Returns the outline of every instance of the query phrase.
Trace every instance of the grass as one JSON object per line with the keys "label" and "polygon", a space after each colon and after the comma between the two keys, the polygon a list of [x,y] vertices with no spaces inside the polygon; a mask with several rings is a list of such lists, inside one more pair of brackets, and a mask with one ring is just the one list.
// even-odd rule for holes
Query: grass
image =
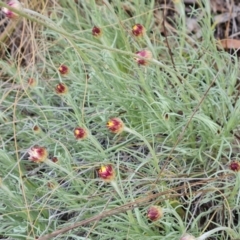
{"label": "grass", "polygon": [[[36,10],[44,16],[21,10],[19,19],[9,23],[14,25],[18,33],[19,45],[13,54],[9,39],[14,40],[12,33],[5,33],[8,38],[0,45],[5,57],[1,59],[0,102],[0,207],[1,219],[0,234],[2,239],[95,239],[178,239],[187,232],[201,239],[239,239],[239,199],[240,174],[229,169],[230,162],[239,160],[239,68],[237,56],[218,49],[211,24],[211,13],[207,1],[192,11],[194,15],[202,14],[200,23],[202,36],[200,40],[188,33],[185,24],[184,6],[181,2],[172,5],[176,12],[173,17],[168,19],[172,26],[164,30],[168,37],[155,29],[154,12],[159,11],[153,1],[115,1],[98,5],[93,1],[75,1],[65,0],[47,5],[43,0]],[[34,145],[48,149],[48,159],[43,163],[36,163],[28,160],[28,152]],[[110,163],[116,171],[115,180],[105,183],[96,173],[99,168]],[[126,127],[121,134],[113,134],[107,129],[106,124],[111,117],[120,117]],[[153,57],[147,66],[137,65],[135,53],[143,49],[151,50]],[[149,221],[146,213],[152,205],[162,206],[164,216],[156,221]],[[147,34],[142,37],[134,37],[131,32],[135,23],[143,24]],[[76,127],[83,127],[88,133],[87,139],[77,141],[73,134]],[[55,88],[60,82],[68,86],[68,92],[62,96],[56,93]],[[102,29],[102,35],[99,39],[92,36],[92,28],[96,25]],[[61,75],[57,69],[62,63],[70,69],[68,75]],[[33,78],[37,84],[32,86],[28,84],[28,78]],[[54,156],[57,162],[51,162]]]}

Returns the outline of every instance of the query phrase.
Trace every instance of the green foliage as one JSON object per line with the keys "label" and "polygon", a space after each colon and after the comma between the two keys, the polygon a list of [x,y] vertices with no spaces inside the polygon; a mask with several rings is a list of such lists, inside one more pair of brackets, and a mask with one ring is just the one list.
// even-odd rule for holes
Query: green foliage
{"label": "green foliage", "polygon": [[[24,65],[16,58],[9,56],[1,62],[2,70],[0,84],[0,216],[1,220],[0,235],[7,239],[34,239],[95,216],[99,217],[52,238],[53,239],[178,239],[186,231],[198,236],[218,226],[228,227],[232,232],[219,231],[212,236],[216,239],[229,239],[239,234],[239,173],[234,173],[227,167],[232,159],[239,160],[239,110],[240,104],[237,87],[239,70],[237,57],[217,49],[211,26],[211,17],[209,11],[202,11],[205,5],[200,7],[199,11],[202,17],[200,24],[202,35],[201,41],[188,34],[185,24],[184,4],[180,3],[174,7],[179,10],[178,15],[173,17],[171,30],[166,27],[167,38],[157,31],[154,21],[155,1],[107,1],[102,5],[98,5],[93,1],[77,1],[65,0],[51,6],[49,18],[25,13],[19,14],[43,27],[39,39],[39,60],[34,66]],[[116,178],[114,184],[104,182],[97,177],[96,171],[101,164],[113,164],[116,171]],[[28,150],[34,146],[42,146],[48,150],[48,158],[45,163],[38,164],[28,160]],[[115,135],[108,131],[106,123],[110,117],[120,117],[127,127],[123,133]],[[150,222],[146,217],[147,208],[153,204],[162,206],[165,216],[156,222]],[[140,66],[135,62],[136,52],[143,49],[148,49],[153,52],[153,57],[146,66]],[[136,23],[142,23],[146,29],[146,37],[136,38],[131,33],[131,28]],[[88,130],[88,138],[78,141],[74,138],[74,129],[79,126]],[[68,94],[58,95],[55,91],[55,86],[61,82],[68,86]],[[94,38],[91,31],[94,25],[102,28],[102,37]],[[70,72],[66,75],[61,75],[58,70],[60,63],[69,66]],[[31,77],[36,80],[37,86],[30,86],[27,81]],[[124,208],[125,205],[137,200],[141,202]],[[112,214],[102,216],[103,211],[113,210]],[[53,156],[58,158],[57,164],[50,161]],[[117,207],[123,207],[118,213],[113,212]],[[39,126],[40,132],[34,131],[34,126]],[[35,32],[31,31],[31,38],[35,37]]]}

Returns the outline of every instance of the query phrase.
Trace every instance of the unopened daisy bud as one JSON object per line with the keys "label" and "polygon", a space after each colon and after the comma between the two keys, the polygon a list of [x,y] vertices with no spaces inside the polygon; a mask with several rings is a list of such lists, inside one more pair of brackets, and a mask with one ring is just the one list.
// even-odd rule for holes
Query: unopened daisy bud
{"label": "unopened daisy bud", "polygon": [[233,171],[240,171],[240,162],[234,161],[232,161],[229,166],[229,168]]}
{"label": "unopened daisy bud", "polygon": [[28,81],[28,85],[33,88],[34,87],[37,85],[37,81],[33,78],[29,78]]}
{"label": "unopened daisy bud", "polygon": [[58,162],[58,158],[57,157],[53,157],[52,156],[51,161],[55,163]]}
{"label": "unopened daisy bud", "polygon": [[135,24],[132,28],[132,32],[134,36],[138,37],[142,37],[145,33],[145,29],[143,25],[139,24]]}
{"label": "unopened daisy bud", "polygon": [[65,84],[61,83],[59,83],[55,88],[56,93],[60,95],[64,95],[68,92],[68,88]]}
{"label": "unopened daisy bud", "polygon": [[164,113],[164,119],[167,121],[169,118],[169,116],[167,112],[165,115]]}
{"label": "unopened daisy bud", "polygon": [[28,151],[29,157],[28,159],[32,161],[37,163],[44,162],[47,158],[48,153],[46,149],[47,148],[36,146],[33,147]]}
{"label": "unopened daisy bud", "polygon": [[92,29],[92,34],[93,36],[99,38],[97,37],[101,37],[102,33],[102,29],[96,26],[95,25]]}
{"label": "unopened daisy bud", "polygon": [[107,123],[107,127],[109,130],[110,131],[114,133],[121,133],[124,129],[124,125],[123,121],[119,118],[114,118],[110,119]]}
{"label": "unopened daisy bud", "polygon": [[[6,16],[7,17],[11,19],[16,19],[19,15],[15,13],[7,8],[3,7],[2,10],[2,11]],[[9,6],[16,9],[17,10],[21,10],[22,8],[22,6],[20,2],[16,0],[11,0],[7,3],[8,5]]]}
{"label": "unopened daisy bud", "polygon": [[69,73],[69,68],[65,65],[60,65],[58,69],[60,73],[60,74],[65,75]]}
{"label": "unopened daisy bud", "polygon": [[98,174],[99,178],[100,178],[106,182],[112,182],[110,181],[114,180],[115,176],[115,171],[111,164],[106,165],[102,166],[101,166],[99,170],[98,168]]}
{"label": "unopened daisy bud", "polygon": [[196,238],[195,237],[191,235],[186,233],[187,234],[185,234],[178,240],[196,240]]}
{"label": "unopened daisy bud", "polygon": [[32,130],[33,130],[35,134],[37,134],[41,132],[41,128],[39,126],[35,125]]}
{"label": "unopened daisy bud", "polygon": [[140,65],[144,65],[144,66],[148,65],[149,61],[147,61],[152,59],[152,53],[148,50],[140,50],[142,51],[138,51],[136,54],[140,57],[143,57],[147,59],[142,59],[137,57],[135,58],[136,62]]}
{"label": "unopened daisy bud", "polygon": [[149,208],[147,212],[147,216],[149,220],[150,219],[152,221],[156,221],[163,217],[163,211],[161,207],[159,206],[153,206],[149,207]]}
{"label": "unopened daisy bud", "polygon": [[86,129],[85,129],[81,127],[78,127],[74,129],[74,135],[76,139],[81,140],[85,139],[87,137],[87,133]]}

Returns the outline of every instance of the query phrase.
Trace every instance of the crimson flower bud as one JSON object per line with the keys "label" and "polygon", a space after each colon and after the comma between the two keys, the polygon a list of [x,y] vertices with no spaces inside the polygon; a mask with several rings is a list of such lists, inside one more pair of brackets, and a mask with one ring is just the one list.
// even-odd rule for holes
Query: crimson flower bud
{"label": "crimson flower bud", "polygon": [[87,133],[86,129],[85,129],[81,127],[76,127],[74,130],[74,135],[76,139],[81,140],[85,139],[87,137]]}
{"label": "crimson flower bud", "polygon": [[110,131],[114,133],[121,133],[124,129],[124,124],[120,118],[114,118],[110,119],[107,123],[107,127],[109,130]]}
{"label": "crimson flower bud", "polygon": [[229,168],[233,171],[240,171],[240,163],[236,161],[232,161],[229,166]]}
{"label": "crimson flower bud", "polygon": [[44,162],[47,158],[48,153],[46,149],[47,148],[36,146],[32,147],[29,151],[28,149],[29,158],[28,159],[32,161],[37,163]]}
{"label": "crimson flower bud", "polygon": [[152,53],[148,50],[143,50],[139,51],[135,54],[139,56],[139,57],[143,57],[147,59],[142,59],[137,57],[135,58],[136,62],[140,65],[144,65],[144,66],[148,65],[149,61],[147,61],[152,59]]}
{"label": "crimson flower bud", "polygon": [[68,92],[68,88],[65,84],[61,83],[57,84],[57,86],[55,88],[56,93],[60,95],[64,95]]}
{"label": "crimson flower bud", "polygon": [[149,220],[150,219],[152,221],[156,221],[163,217],[163,211],[161,207],[159,206],[153,206],[149,207],[149,208],[147,212],[147,216]]}
{"label": "crimson flower bud", "polygon": [[60,65],[58,69],[60,73],[60,74],[65,75],[69,73],[69,68],[65,65]]}
{"label": "crimson flower bud", "polygon": [[139,24],[135,24],[132,28],[132,32],[134,36],[138,37],[142,37],[145,33],[145,29],[143,25]]}
{"label": "crimson flower bud", "polygon": [[95,25],[92,29],[92,34],[93,36],[99,38],[97,37],[101,37],[102,33],[102,29],[96,26]]}
{"label": "crimson flower bud", "polygon": [[[11,19],[16,19],[19,15],[13,12],[7,8],[3,7],[2,10],[2,11],[6,16],[7,17]],[[22,6],[20,2],[16,0],[11,0],[6,4],[9,6],[16,9],[17,10],[21,10],[22,8]]]}
{"label": "crimson flower bud", "polygon": [[109,165],[104,165],[99,168],[101,169],[98,169],[98,174],[99,178],[100,178],[106,182],[111,182],[115,177],[115,171],[111,164],[107,164]]}

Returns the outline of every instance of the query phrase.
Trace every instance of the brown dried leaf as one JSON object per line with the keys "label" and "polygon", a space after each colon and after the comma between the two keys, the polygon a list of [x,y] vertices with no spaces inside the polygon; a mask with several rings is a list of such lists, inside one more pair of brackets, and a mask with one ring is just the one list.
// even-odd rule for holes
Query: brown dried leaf
{"label": "brown dried leaf", "polygon": [[234,39],[221,39],[223,40],[219,40],[218,43],[219,46],[225,49],[240,49],[240,40]]}

